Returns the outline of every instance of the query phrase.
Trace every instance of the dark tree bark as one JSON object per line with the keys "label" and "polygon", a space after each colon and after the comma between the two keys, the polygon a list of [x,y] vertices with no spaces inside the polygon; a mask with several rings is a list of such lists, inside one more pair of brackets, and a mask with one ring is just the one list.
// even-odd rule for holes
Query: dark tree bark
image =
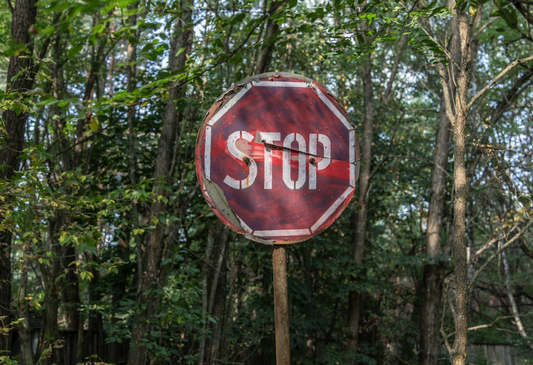
{"label": "dark tree bark", "polygon": [[389,100],[393,90],[394,81],[396,77],[399,67],[402,55],[408,40],[408,37],[404,34],[400,39],[396,53],[396,55],[393,66],[391,71],[391,75],[387,84],[387,87],[383,95],[383,102],[386,104]]}
{"label": "dark tree bark", "polygon": [[[139,37],[139,32],[134,32],[133,30],[128,34],[127,57],[127,64],[126,68],[127,80],[127,92],[131,93],[135,90],[136,84],[135,78],[136,76],[136,70],[137,40]],[[127,108],[129,147],[129,176],[131,185],[135,187],[136,181],[135,172],[136,160],[134,151],[135,143],[134,127],[136,114],[136,106],[133,104],[129,104]],[[130,26],[135,29],[137,22],[137,10],[140,2],[137,2],[132,9],[136,12],[130,15],[128,21]],[[137,210],[137,205],[135,202],[133,208],[134,219],[138,219]]]}
{"label": "dark tree bark", "polygon": [[[142,269],[139,273],[139,286],[136,300],[139,306],[145,307],[138,314],[132,330],[132,345],[128,359],[128,365],[145,365],[147,360],[147,347],[143,343],[143,338],[151,329],[151,321],[159,301],[149,294],[157,289],[160,278],[160,267],[164,244],[165,226],[160,220],[148,236],[142,261]],[[165,201],[168,194],[165,186],[169,183],[171,178],[170,174],[177,131],[179,121],[177,107],[179,99],[183,96],[184,88],[178,86],[177,82],[170,86],[169,99],[166,105],[165,115],[158,144],[157,155],[154,177],[156,202],[151,206],[150,219],[157,218],[166,210],[167,205]],[[170,52],[170,71],[176,71],[183,68],[192,43],[192,10],[185,1],[180,1],[181,18],[176,19]],[[181,52],[178,57],[174,57],[179,50],[184,48],[186,52]]]}
{"label": "dark tree bark", "polygon": [[[259,48],[255,47],[252,54],[251,58],[250,75],[254,75],[256,72],[258,49]],[[258,31],[257,40],[258,44],[260,42],[263,34],[263,30],[265,25],[264,21],[260,23]],[[267,14],[267,10],[268,0],[263,0],[263,4],[262,9],[263,14]],[[260,53],[263,50],[259,50]]]}
{"label": "dark tree bark", "polygon": [[[32,88],[34,79],[33,70],[34,66],[33,57],[34,46],[29,31],[31,26],[35,24],[37,11],[36,0],[17,0],[12,13],[11,36],[16,43],[25,45],[27,51],[10,57],[7,75],[7,92],[24,94]],[[27,115],[24,111],[18,114],[13,110],[7,110],[2,115],[5,125],[6,135],[2,136],[4,145],[0,152],[0,180],[10,181],[19,167],[20,162],[19,157],[23,148],[24,134]],[[12,235],[7,231],[1,231],[0,236],[0,317],[6,317],[5,322],[9,323],[12,318],[11,297],[11,267],[10,256]],[[10,336],[0,336],[0,351],[10,351]]]}
{"label": "dark tree bark", "polygon": [[257,67],[257,73],[263,73],[268,71],[271,63],[273,50],[274,50],[276,38],[279,28],[277,21],[273,18],[276,14],[280,12],[282,8],[284,2],[272,0],[270,5],[269,12],[269,17],[267,23],[265,34],[263,40],[264,44],[258,60]]}
{"label": "dark tree bark", "polygon": [[[353,261],[358,266],[363,265],[363,255],[366,231],[371,171],[371,164],[373,136],[373,121],[374,115],[373,92],[372,77],[371,73],[372,67],[372,61],[370,57],[367,57],[364,62],[362,70],[363,91],[364,103],[364,117],[363,138],[361,152],[361,165],[359,179],[359,195],[357,203],[357,210],[355,219],[355,233],[353,245]],[[348,332],[349,334],[348,347],[351,351],[356,351],[358,343],[359,323],[362,294],[354,291],[349,292],[348,315]]]}
{"label": "dark tree bark", "polygon": [[[100,67],[103,65],[105,58],[104,50],[107,42],[103,36],[99,41],[97,47],[93,51],[91,57],[90,67],[84,92],[83,99],[85,104],[93,99],[93,97],[99,74]],[[71,168],[79,166],[84,148],[84,135],[86,126],[91,122],[92,116],[92,112],[89,111],[85,116],[79,118],[76,125],[76,137],[74,149],[74,154],[72,160],[72,166]]]}
{"label": "dark tree bark", "polygon": [[65,319],[65,326],[68,331],[77,331],[79,327],[80,323],[78,308],[80,301],[78,282],[78,278],[74,271],[75,271],[71,263],[76,260],[76,251],[73,246],[65,245],[61,259],[61,267],[67,270],[65,279],[60,282],[62,288],[61,292],[64,305]]}
{"label": "dark tree bark", "polygon": [[453,348],[446,342],[453,365],[464,365],[466,360],[468,325],[468,275],[466,233],[466,218],[467,184],[465,159],[466,155],[466,127],[470,109],[468,97],[468,91],[472,76],[473,51],[472,32],[474,20],[469,18],[464,11],[455,6],[454,12],[456,23],[452,23],[452,27],[457,28],[453,32],[459,36],[460,56],[457,60],[449,60],[457,66],[457,76],[455,81],[456,89],[455,98],[452,104],[451,92],[452,82],[445,76],[444,67],[440,66],[441,83],[443,88],[447,116],[452,123],[454,146],[454,187],[455,191],[453,233],[453,249],[455,268],[455,310],[454,314],[455,334]]}
{"label": "dark tree bark", "polygon": [[48,233],[48,247],[51,247],[52,255],[49,266],[43,262],[40,266],[44,284],[45,297],[44,298],[44,315],[42,320],[38,351],[36,358],[40,359],[40,363],[46,365],[59,362],[59,356],[58,349],[54,346],[59,337],[58,314],[60,295],[60,289],[56,282],[56,278],[60,276],[61,270],[60,259],[61,261],[62,248],[57,239],[59,230],[63,223],[61,218],[56,216],[55,218],[51,218],[49,222]]}
{"label": "dark tree bark", "polygon": [[469,113],[468,102],[468,91],[472,75],[472,24],[466,14],[456,9],[458,23],[461,52],[461,60],[459,66],[457,82],[456,107],[455,121],[453,126],[454,146],[454,183],[456,195],[454,205],[454,236],[453,243],[455,262],[455,277],[456,293],[455,339],[451,355],[453,365],[465,365],[466,357],[468,326],[468,287],[466,233],[466,212],[467,186],[465,156],[466,138],[466,124]]}
{"label": "dark tree bark", "polygon": [[[88,352],[86,355],[97,355],[102,358],[106,358],[104,342],[103,323],[102,313],[97,310],[88,310],[88,325],[87,338],[84,342],[86,343],[85,347]],[[97,303],[101,299],[101,295],[97,289],[97,285],[100,279],[99,271],[94,266],[90,266],[90,272],[92,275],[89,288],[89,304]],[[86,254],[88,262],[92,261],[96,261],[99,259],[93,253],[87,252]]]}
{"label": "dark tree bark", "polygon": [[440,350],[440,324],[444,275],[443,263],[439,261],[439,257],[442,253],[441,238],[443,227],[443,220],[445,208],[446,190],[446,173],[448,169],[448,151],[450,132],[449,134],[450,123],[444,110],[445,106],[442,104],[441,108],[434,152],[434,162],[431,187],[432,193],[429,208],[428,223],[426,235],[426,254],[429,260],[425,265],[423,271],[421,312],[420,317],[420,348],[418,365],[436,365]]}
{"label": "dark tree bark", "polygon": [[[442,95],[438,128],[434,151],[434,161],[432,173],[431,193],[426,236],[426,254],[429,260],[424,267],[423,273],[421,313],[419,325],[420,331],[420,351],[418,365],[437,365],[441,345],[440,336],[440,325],[442,309],[443,284],[445,276],[443,263],[439,261],[439,257],[442,253],[442,243],[443,221],[445,210],[446,188],[446,177],[448,169],[448,155],[451,124],[446,112],[447,107],[446,100],[452,98],[456,91],[455,84],[451,83],[446,91],[448,95]],[[450,47],[449,52],[455,61],[459,62],[461,55],[457,21],[454,17],[451,21]],[[453,64],[444,71],[444,77],[448,80],[457,78],[457,68]]]}
{"label": "dark tree bark", "polygon": [[27,294],[28,272],[28,257],[30,253],[29,244],[25,244],[24,247],[22,260],[24,261],[21,271],[21,275],[19,283],[17,305],[19,318],[26,318],[19,325],[19,334],[21,346],[21,359],[23,365],[33,365],[34,362],[33,357],[33,350],[31,344],[31,331],[29,321],[30,316],[29,303],[26,299]]}
{"label": "dark tree bark", "polygon": [[226,286],[227,263],[229,252],[229,231],[222,222],[217,222],[215,229],[213,231],[215,244],[214,247],[214,254],[212,258],[212,265],[207,269],[210,269],[208,273],[210,285],[207,313],[214,316],[218,319],[217,323],[210,324],[212,334],[208,342],[208,355],[207,364],[215,364],[217,359],[220,359],[220,352],[223,339],[222,335],[227,324],[231,320],[225,312],[226,308]]}

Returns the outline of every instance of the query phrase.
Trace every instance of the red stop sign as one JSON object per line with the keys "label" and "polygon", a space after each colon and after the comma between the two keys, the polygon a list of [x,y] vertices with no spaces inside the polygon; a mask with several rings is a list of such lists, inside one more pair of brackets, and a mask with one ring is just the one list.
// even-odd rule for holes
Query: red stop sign
{"label": "red stop sign", "polygon": [[355,130],[338,101],[320,84],[303,76],[287,73],[256,75],[237,84],[214,103],[205,118],[198,136],[196,151],[196,168],[203,194],[217,216],[229,227],[255,241],[271,244],[291,243],[305,240],[319,233],[331,225],[348,204],[355,191],[358,157]]}

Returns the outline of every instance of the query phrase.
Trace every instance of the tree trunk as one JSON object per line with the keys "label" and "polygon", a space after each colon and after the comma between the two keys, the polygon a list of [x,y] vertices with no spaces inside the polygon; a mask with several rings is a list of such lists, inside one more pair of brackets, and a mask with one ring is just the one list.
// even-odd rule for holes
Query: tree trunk
{"label": "tree trunk", "polygon": [[[139,286],[136,300],[138,305],[143,308],[138,314],[132,330],[132,345],[128,359],[128,365],[145,365],[147,360],[147,348],[143,341],[144,336],[150,332],[152,317],[156,310],[158,302],[154,297],[154,292],[158,287],[160,276],[159,272],[163,249],[165,226],[163,222],[159,221],[148,236],[142,261],[142,269],[139,273]],[[156,201],[152,206],[150,220],[159,219],[161,215],[166,209],[167,205],[165,201],[168,194],[165,188],[166,184],[170,182],[169,172],[171,167],[178,123],[177,103],[182,96],[184,89],[179,87],[174,82],[169,91],[169,99],[167,103],[160,137],[158,145],[154,176]],[[177,57],[172,57],[170,61],[170,71],[174,72],[183,68],[192,43],[192,30],[189,26],[192,20],[192,10],[185,1],[180,1],[181,18],[176,19],[170,53],[173,56],[180,50],[184,48],[186,52],[181,52]]]}
{"label": "tree trunk", "polygon": [[257,73],[262,73],[267,72],[270,67],[272,56],[279,27],[277,20],[273,19],[274,16],[281,11],[284,2],[272,0],[270,5],[269,12],[269,17],[267,23],[265,34],[263,42],[265,45],[260,54],[257,65]]}
{"label": "tree trunk", "polygon": [[[129,31],[127,49],[127,64],[126,68],[127,80],[127,93],[133,93],[136,87],[136,73],[137,69],[136,65],[137,49],[137,41],[141,34],[140,28],[134,31],[137,25],[137,13],[139,6],[139,0],[131,8],[134,12],[129,16],[128,21],[129,25],[132,29]],[[132,189],[136,189],[136,168],[137,160],[135,154],[135,147],[136,143],[135,138],[136,112],[136,105],[132,102],[127,108],[128,131],[129,149],[129,179]],[[139,210],[137,200],[133,201],[131,213],[131,220],[133,223],[130,229],[134,239],[138,256],[138,272],[142,271],[142,247],[141,236],[135,233],[140,221]],[[119,354],[121,344],[114,343],[112,349],[117,351],[111,359],[118,359],[126,354]],[[123,253],[126,258],[130,249],[129,243],[123,244]],[[115,300],[118,302],[119,298]]]}
{"label": "tree trunk", "polygon": [[[442,253],[442,242],[443,221],[445,209],[446,189],[446,176],[448,169],[448,149],[450,137],[450,121],[446,112],[447,108],[454,109],[448,103],[455,93],[455,86],[452,82],[447,88],[443,88],[443,92],[439,117],[439,122],[434,151],[434,163],[432,172],[431,195],[429,207],[428,222],[426,234],[426,253],[428,260],[423,270],[421,312],[419,325],[420,331],[419,345],[420,349],[418,361],[418,365],[436,365],[440,351],[440,326],[442,307],[443,284],[445,276],[443,263],[439,261],[439,257]],[[456,19],[452,19],[450,23],[451,29],[451,55],[457,62],[460,58],[460,46]],[[452,62],[450,67],[443,71],[446,80],[457,78],[457,69]]]}
{"label": "tree trunk", "polygon": [[424,267],[423,273],[421,313],[420,318],[420,342],[419,365],[436,365],[440,349],[440,333],[441,301],[444,277],[444,268],[438,257],[442,254],[441,243],[441,238],[443,227],[443,218],[445,209],[446,189],[446,172],[448,168],[448,158],[449,132],[450,124],[444,110],[445,106],[441,105],[441,109],[434,153],[434,162],[431,187],[432,193],[429,208],[428,224],[426,235],[426,253],[428,260]]}
{"label": "tree trunk", "polygon": [[393,90],[394,81],[396,77],[399,67],[402,55],[408,40],[407,35],[402,35],[399,42],[393,66],[391,71],[391,75],[387,84],[387,87],[383,95],[383,102],[386,104],[389,100]]}
{"label": "tree trunk", "polygon": [[456,110],[453,128],[454,144],[454,181],[455,191],[454,214],[454,232],[453,243],[455,267],[455,290],[456,298],[455,309],[456,313],[455,320],[455,338],[451,356],[453,365],[465,365],[466,359],[468,324],[468,289],[466,233],[466,212],[467,184],[465,163],[466,125],[469,112],[468,105],[468,90],[472,75],[472,44],[471,39],[472,27],[466,14],[456,9],[461,47],[461,59],[457,81]]}
{"label": "tree trunk", "polygon": [[53,254],[49,264],[41,263],[41,271],[45,287],[44,306],[44,315],[42,319],[41,331],[37,358],[40,364],[46,365],[59,362],[59,358],[58,349],[54,346],[59,339],[58,313],[60,294],[59,286],[56,282],[56,278],[60,275],[61,269],[60,261],[61,259],[62,247],[56,240],[60,228],[64,223],[58,217],[49,219],[48,247],[50,247]]}
{"label": "tree trunk", "polygon": [[[363,255],[366,231],[369,195],[370,180],[371,172],[370,167],[372,151],[373,135],[373,119],[374,109],[373,100],[372,77],[371,73],[372,67],[371,57],[367,57],[364,62],[362,70],[362,75],[364,99],[364,125],[362,146],[361,153],[361,167],[359,179],[359,193],[355,225],[355,235],[353,245],[353,261],[358,266],[363,265]],[[362,294],[352,290],[349,294],[348,313],[348,331],[349,335],[348,346],[348,350],[355,351],[358,347],[359,320],[361,309],[361,298]]]}
{"label": "tree trunk", "polygon": [[[516,326],[521,336],[528,345],[533,352],[533,342],[526,332],[524,325],[521,319],[516,301],[512,292],[512,289],[510,277],[510,270],[505,250],[502,250],[502,258],[504,270],[506,291],[509,302],[515,323]],[[502,247],[502,243],[500,241],[500,248]]]}
{"label": "tree trunk", "polygon": [[80,323],[79,309],[80,299],[78,283],[78,277],[75,271],[75,266],[71,265],[72,262],[76,261],[76,252],[75,248],[67,244],[63,249],[63,254],[61,258],[61,267],[67,270],[65,279],[60,281],[60,285],[62,288],[62,299],[64,306],[63,310],[65,314],[65,326],[68,331],[77,331]]}
{"label": "tree trunk", "polygon": [[212,335],[209,344],[208,364],[215,364],[216,360],[220,359],[220,353],[222,342],[222,333],[229,319],[225,313],[226,307],[226,281],[227,267],[226,263],[228,258],[229,248],[229,230],[222,222],[218,222],[219,229],[217,230],[216,245],[217,250],[216,260],[213,260],[213,266],[215,269],[212,273],[211,289],[209,294],[208,313],[217,318],[217,322],[212,324]]}
{"label": "tree trunk", "polygon": [[[105,38],[101,38],[98,43],[96,50],[93,50],[90,64],[90,68],[85,87],[83,99],[85,105],[87,106],[88,102],[93,99],[94,90],[98,80],[99,72],[100,68],[103,64],[105,59],[105,54],[104,52],[107,42]],[[82,159],[82,154],[84,151],[84,142],[83,142],[85,130],[85,126],[91,122],[92,117],[92,113],[90,110],[86,115],[79,118],[76,125],[76,136],[72,166],[75,167],[79,166]]]}
{"label": "tree trunk", "polygon": [[[10,57],[7,75],[7,92],[20,93],[24,94],[32,88],[34,78],[31,74],[33,67],[33,55],[34,45],[28,32],[31,26],[35,24],[37,11],[36,0],[17,0],[12,13],[11,32],[12,39],[16,44],[25,44],[27,51]],[[0,180],[10,181],[20,164],[19,156],[23,148],[24,134],[27,115],[24,111],[18,114],[13,110],[6,110],[2,115],[5,125],[5,146],[0,151]],[[12,318],[11,295],[11,231],[0,231],[0,318],[5,317],[5,324],[9,323]],[[0,351],[11,351],[11,336],[0,336]],[[4,217],[0,216],[2,222]],[[17,75],[16,80],[12,79]]]}
{"label": "tree trunk", "polygon": [[[455,269],[455,305],[454,312],[455,336],[452,348],[445,338],[453,365],[464,365],[466,361],[468,325],[468,274],[466,236],[466,218],[467,180],[465,163],[466,149],[466,128],[469,111],[468,92],[472,76],[473,50],[472,31],[478,9],[472,13],[472,19],[451,0],[448,6],[455,12],[450,24],[453,34],[458,36],[459,48],[457,54],[453,51],[452,57],[449,61],[456,76],[452,78],[447,76],[443,64],[439,66],[442,86],[447,115],[453,125],[454,155],[454,184],[455,198],[453,208],[454,215],[452,240]],[[456,92],[452,88],[456,86]]]}
{"label": "tree trunk", "polygon": [[[204,316],[204,323],[202,336],[200,340],[200,345],[198,363],[200,365],[204,363],[205,354],[207,354],[207,364],[212,364],[215,360],[220,359],[221,348],[223,340],[222,335],[227,322],[232,320],[227,318],[226,309],[226,282],[227,262],[229,250],[229,232],[222,222],[218,221],[213,227],[209,229],[207,240],[206,253],[202,269],[203,273],[202,284],[202,309]],[[217,318],[216,324],[208,321],[208,316],[213,316]],[[210,327],[211,338],[207,339],[207,333]]]}
{"label": "tree trunk", "polygon": [[203,266],[202,285],[202,311],[204,316],[203,331],[201,335],[199,347],[198,365],[202,365],[204,361],[205,349],[207,338],[207,328],[208,320],[207,320],[209,301],[209,266],[211,263],[211,257],[213,249],[215,237],[214,238],[213,230],[209,229],[207,238],[207,242]]}
{"label": "tree trunk", "polygon": [[234,261],[230,263],[228,259],[228,266],[229,276],[228,281],[230,288],[227,297],[225,313],[227,320],[224,326],[221,337],[222,339],[219,358],[223,361],[230,361],[229,356],[230,346],[232,342],[231,337],[233,326],[235,323],[236,306],[237,306],[238,299],[237,278],[240,273],[240,269],[241,265],[239,265]]}
{"label": "tree trunk", "polygon": [[28,256],[30,251],[29,244],[25,244],[22,261],[23,261],[18,291],[18,304],[19,318],[25,318],[19,325],[19,334],[21,346],[21,357],[23,365],[33,365],[34,361],[31,339],[31,330],[29,322],[30,320],[29,301],[26,300],[27,294],[28,270]]}

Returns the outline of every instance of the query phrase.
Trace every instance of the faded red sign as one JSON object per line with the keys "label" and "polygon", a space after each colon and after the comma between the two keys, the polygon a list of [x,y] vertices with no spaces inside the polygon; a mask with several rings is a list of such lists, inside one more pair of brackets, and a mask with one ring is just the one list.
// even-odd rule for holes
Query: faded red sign
{"label": "faded red sign", "polygon": [[330,226],[346,207],[354,193],[357,178],[358,158],[355,130],[341,106],[325,87],[313,80],[297,75],[287,73],[271,74],[256,75],[237,84],[216,101],[207,114],[198,136],[196,151],[196,168],[203,194],[217,216],[229,227],[255,241],[270,244],[294,243],[306,240]]}

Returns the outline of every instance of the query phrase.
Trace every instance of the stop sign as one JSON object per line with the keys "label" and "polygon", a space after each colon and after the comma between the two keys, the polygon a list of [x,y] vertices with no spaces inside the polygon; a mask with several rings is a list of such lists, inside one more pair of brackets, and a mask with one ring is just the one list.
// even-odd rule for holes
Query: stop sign
{"label": "stop sign", "polygon": [[355,130],[338,101],[321,84],[302,76],[286,73],[256,75],[239,83],[222,95],[208,111],[198,136],[196,151],[196,168],[203,195],[217,216],[229,227],[255,241],[270,244],[292,243],[305,240],[319,233],[331,225],[346,207],[354,193],[358,168],[357,163],[358,157]]}

